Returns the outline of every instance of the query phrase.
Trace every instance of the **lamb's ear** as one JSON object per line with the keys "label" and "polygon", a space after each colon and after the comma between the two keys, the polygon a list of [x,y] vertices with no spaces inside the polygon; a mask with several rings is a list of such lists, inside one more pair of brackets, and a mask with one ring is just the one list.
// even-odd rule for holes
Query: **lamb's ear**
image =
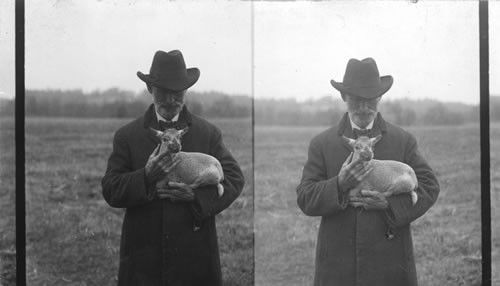
{"label": "lamb's ear", "polygon": [[152,128],[150,126],[150,128],[155,135],[159,138],[161,138],[163,134],[164,133],[160,131]]}
{"label": "lamb's ear", "polygon": [[379,140],[383,137],[382,136],[380,133],[379,135],[375,136],[377,137],[371,138],[372,144],[372,146],[375,146],[376,143],[380,141]]}
{"label": "lamb's ear", "polygon": [[186,134],[189,130],[189,127],[185,127],[184,129],[180,130],[181,134],[180,132],[180,136],[182,136]]}
{"label": "lamb's ear", "polygon": [[353,139],[349,138],[344,135],[342,135],[342,139],[351,146],[353,146],[356,141]]}

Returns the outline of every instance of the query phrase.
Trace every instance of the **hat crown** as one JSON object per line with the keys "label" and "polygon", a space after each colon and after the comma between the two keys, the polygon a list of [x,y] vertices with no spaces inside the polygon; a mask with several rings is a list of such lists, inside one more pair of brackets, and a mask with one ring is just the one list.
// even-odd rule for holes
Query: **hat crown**
{"label": "hat crown", "polygon": [[367,58],[360,61],[356,59],[350,59],[347,65],[343,80],[344,85],[349,86],[364,87],[368,87],[379,86],[381,82],[379,73],[376,62],[373,58]]}
{"label": "hat crown", "polygon": [[188,68],[187,70],[182,53],[178,50],[173,50],[168,53],[160,50],[154,55],[149,74],[144,74],[138,70],[137,76],[149,86],[151,85],[175,91],[185,90],[190,87],[195,83],[196,83],[200,75],[200,72],[198,68]]}
{"label": "hat crown", "polygon": [[157,51],[154,56],[150,70],[150,77],[160,80],[165,79],[175,79],[185,77],[187,73],[186,67],[182,53],[178,50],[174,50],[167,53],[163,51]]}
{"label": "hat crown", "polygon": [[380,76],[375,60],[372,58],[366,58],[362,60],[350,59],[348,62],[344,76],[343,82],[338,82],[332,79],[330,82],[333,87],[341,92],[341,94],[348,94],[370,99],[378,97],[382,95],[390,89],[393,83],[393,77],[389,75],[384,76]]}

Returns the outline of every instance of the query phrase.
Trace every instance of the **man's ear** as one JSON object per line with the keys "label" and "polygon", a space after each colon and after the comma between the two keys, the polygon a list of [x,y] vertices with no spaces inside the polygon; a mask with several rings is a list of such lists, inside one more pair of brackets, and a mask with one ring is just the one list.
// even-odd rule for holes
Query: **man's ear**
{"label": "man's ear", "polygon": [[147,89],[150,94],[152,94],[153,90],[153,89],[151,84],[147,84]]}
{"label": "man's ear", "polygon": [[346,97],[345,93],[341,93],[341,97],[344,102],[346,102]]}

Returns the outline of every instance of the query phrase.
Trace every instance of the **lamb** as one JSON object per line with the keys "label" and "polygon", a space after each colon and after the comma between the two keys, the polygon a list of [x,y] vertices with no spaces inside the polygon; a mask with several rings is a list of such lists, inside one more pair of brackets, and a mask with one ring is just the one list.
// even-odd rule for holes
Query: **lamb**
{"label": "lamb", "polygon": [[418,197],[415,191],[419,185],[414,170],[408,165],[401,162],[389,160],[379,160],[373,159],[373,148],[377,142],[381,139],[381,134],[373,138],[365,136],[361,136],[356,140],[343,136],[343,140],[353,147],[353,154],[352,161],[367,161],[374,169],[365,177],[361,183],[348,193],[352,196],[359,196],[361,190],[376,190],[383,193],[387,196],[403,193],[410,193],[413,205],[418,201]]}
{"label": "lamb", "polygon": [[170,156],[176,156],[179,160],[173,169],[164,178],[156,183],[157,188],[164,187],[169,181],[174,182],[181,182],[187,184],[192,188],[196,188],[200,186],[212,185],[217,185],[219,198],[223,195],[224,189],[221,183],[224,178],[222,167],[219,161],[214,157],[207,154],[195,152],[181,152],[181,138],[188,131],[187,127],[181,130],[173,128],[167,129],[163,132],[150,128],[161,141],[159,152],[168,152]]}

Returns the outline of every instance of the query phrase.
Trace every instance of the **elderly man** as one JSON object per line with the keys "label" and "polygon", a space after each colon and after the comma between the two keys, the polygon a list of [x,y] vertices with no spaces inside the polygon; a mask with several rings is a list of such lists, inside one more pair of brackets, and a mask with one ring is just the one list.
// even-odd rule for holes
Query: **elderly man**
{"label": "elderly man", "polygon": [[[368,58],[361,61],[354,59],[349,60],[342,83],[331,80],[333,87],[340,91],[343,100],[347,106],[347,111],[338,125],[330,128],[313,138],[310,144],[301,182],[297,188],[298,205],[307,216],[322,216],[317,243],[314,285],[350,286],[355,285],[408,286],[417,285],[416,271],[414,260],[410,223],[425,213],[437,199],[439,191],[439,184],[434,173],[418,150],[416,138],[404,130],[385,121],[377,109],[381,96],[389,90],[393,82],[392,76],[380,76],[374,59]],[[387,197],[376,190],[362,190],[362,196],[349,196],[349,190],[358,184],[372,170],[364,163],[352,161],[351,147],[342,139],[342,135],[354,139],[359,132],[374,138],[379,134],[383,136],[376,146],[374,153],[375,159],[401,161],[411,166],[417,175],[418,185],[418,202],[413,206],[410,195],[404,194]]]}
{"label": "elderly man", "polygon": [[[165,285],[174,286],[222,285],[220,263],[215,222],[215,215],[228,207],[241,193],[244,181],[240,167],[224,144],[219,129],[203,119],[190,113],[184,104],[186,90],[198,80],[200,73],[197,68],[186,68],[181,51],[174,50],[168,53],[161,51],[155,53],[149,74],[137,73],[138,77],[145,82],[148,90],[152,95],[153,103],[144,115],[120,128],[114,135],[113,148],[105,175],[102,180],[103,195],[108,204],[113,207],[126,209],[121,237],[118,285]],[[161,130],[167,126],[182,129],[187,126],[189,130],[182,138],[182,150],[186,152],[199,152],[212,155],[220,161],[224,174],[224,195],[219,197],[216,186],[208,186],[192,189],[186,184],[171,181],[166,189],[157,189],[154,184],[171,170],[175,163],[163,154],[158,152],[160,141],[153,133],[150,128]],[[199,229],[192,227],[196,223]]]}

